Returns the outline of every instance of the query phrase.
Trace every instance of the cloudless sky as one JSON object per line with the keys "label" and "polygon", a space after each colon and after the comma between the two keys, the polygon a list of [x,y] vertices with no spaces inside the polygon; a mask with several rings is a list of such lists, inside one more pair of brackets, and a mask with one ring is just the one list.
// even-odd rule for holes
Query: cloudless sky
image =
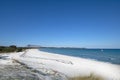
{"label": "cloudless sky", "polygon": [[19,46],[24,46],[28,44],[40,45],[45,46],[62,46],[77,47],[98,48],[120,48],[120,0],[0,0],[0,45],[10,45],[15,44]]}

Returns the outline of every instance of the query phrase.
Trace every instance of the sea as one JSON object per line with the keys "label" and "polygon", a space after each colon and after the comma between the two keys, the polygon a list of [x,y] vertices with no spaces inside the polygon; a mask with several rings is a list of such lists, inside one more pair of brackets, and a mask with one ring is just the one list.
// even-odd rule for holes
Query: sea
{"label": "sea", "polygon": [[114,64],[116,64],[120,65],[120,49],[88,49],[74,48],[40,48],[41,51],[49,52],[52,53],[66,55],[71,56],[84,58],[98,60],[99,61],[106,62]]}

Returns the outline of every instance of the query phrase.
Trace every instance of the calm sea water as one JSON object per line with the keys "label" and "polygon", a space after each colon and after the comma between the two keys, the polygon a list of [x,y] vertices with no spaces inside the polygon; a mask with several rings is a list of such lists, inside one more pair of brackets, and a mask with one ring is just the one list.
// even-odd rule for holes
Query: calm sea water
{"label": "calm sea water", "polygon": [[101,61],[108,62],[115,64],[120,64],[120,49],[101,49],[103,50],[99,49],[86,49],[72,48],[40,48],[41,51],[51,52],[54,53],[66,55],[78,57],[87,58],[93,59]]}

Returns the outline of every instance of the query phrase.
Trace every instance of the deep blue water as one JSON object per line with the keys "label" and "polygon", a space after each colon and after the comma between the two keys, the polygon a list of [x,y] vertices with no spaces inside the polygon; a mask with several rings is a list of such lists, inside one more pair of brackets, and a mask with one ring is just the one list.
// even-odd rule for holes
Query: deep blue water
{"label": "deep blue water", "polygon": [[78,57],[88,58],[97,60],[101,61],[108,62],[115,64],[120,64],[120,49],[101,49],[103,50],[99,49],[86,49],[72,48],[40,48],[41,51],[51,52],[54,53],[66,55]]}

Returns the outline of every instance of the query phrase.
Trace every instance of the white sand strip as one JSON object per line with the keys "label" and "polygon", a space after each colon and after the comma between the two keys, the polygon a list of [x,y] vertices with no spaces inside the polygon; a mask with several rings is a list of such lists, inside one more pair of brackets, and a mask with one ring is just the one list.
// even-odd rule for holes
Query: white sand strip
{"label": "white sand strip", "polygon": [[42,69],[43,71],[44,72],[54,74],[55,72],[59,72],[69,77],[82,76],[80,77],[86,76],[90,76],[88,75],[94,74],[94,75],[103,77],[106,80],[120,80],[120,65],[116,65],[108,63],[98,61],[87,59],[74,57],[68,56],[57,54],[51,53],[40,51],[36,49],[29,49],[31,50],[27,50],[27,52],[23,55],[25,56],[19,56],[24,53],[16,53],[16,54],[14,53],[10,55],[9,54],[9,58],[18,60],[33,68],[41,71]]}

